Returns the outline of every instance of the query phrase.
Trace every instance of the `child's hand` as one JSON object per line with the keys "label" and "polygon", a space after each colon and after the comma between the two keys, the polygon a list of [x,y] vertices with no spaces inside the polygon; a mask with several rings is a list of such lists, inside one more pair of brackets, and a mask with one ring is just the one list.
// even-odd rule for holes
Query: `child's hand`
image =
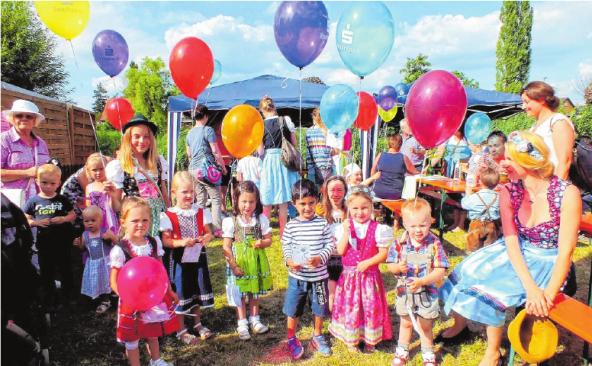
{"label": "child's hand", "polygon": [[321,257],[319,256],[313,256],[308,259],[307,263],[309,266],[314,268],[319,266],[321,262]]}
{"label": "child's hand", "polygon": [[417,291],[417,290],[421,289],[421,287],[425,286],[423,279],[419,278],[413,278],[411,282],[408,283],[409,290],[413,292]]}
{"label": "child's hand", "polygon": [[348,219],[344,219],[342,223],[343,227],[343,235],[349,235],[350,227],[350,223]]}
{"label": "child's hand", "polygon": [[367,262],[369,261],[364,260],[364,261],[359,262],[356,267],[357,271],[361,272],[365,272],[368,268],[371,265]]}
{"label": "child's hand", "polygon": [[82,242],[80,237],[73,239],[73,246],[74,246],[80,249],[84,249],[83,248]]}
{"label": "child's hand", "polygon": [[176,305],[179,303],[179,299],[176,293],[172,291],[170,291],[170,293],[171,299],[173,304]]}
{"label": "child's hand", "polygon": [[50,224],[61,224],[65,222],[64,219],[64,217],[60,216],[56,217],[54,217],[49,219]]}
{"label": "child's hand", "polygon": [[37,220],[34,221],[35,225],[33,226],[42,227],[48,227],[46,226],[50,225],[50,219],[48,218],[45,219]]}
{"label": "child's hand", "polygon": [[233,273],[236,277],[240,277],[244,275],[244,273],[240,267],[236,265],[232,268],[231,268]]}
{"label": "child's hand", "polygon": [[408,271],[408,267],[406,261],[401,261],[398,263],[399,273],[404,274],[406,274]]}
{"label": "child's hand", "polygon": [[286,264],[288,265],[289,269],[293,272],[298,272],[301,270],[302,266],[303,265],[297,264],[291,260],[289,260]]}
{"label": "child's hand", "polygon": [[111,241],[112,242],[116,242],[117,240],[117,236],[110,230],[112,229],[108,229],[102,236],[102,239]]}
{"label": "child's hand", "polygon": [[262,240],[260,239],[253,242],[253,247],[256,248],[264,248],[264,245],[262,244]]}
{"label": "child's hand", "polygon": [[182,246],[185,247],[191,247],[195,245],[198,241],[197,239],[193,238],[187,238],[183,240],[183,242]]}
{"label": "child's hand", "polygon": [[116,188],[114,184],[110,181],[104,181],[103,184],[103,191],[109,194],[115,193],[116,192]]}

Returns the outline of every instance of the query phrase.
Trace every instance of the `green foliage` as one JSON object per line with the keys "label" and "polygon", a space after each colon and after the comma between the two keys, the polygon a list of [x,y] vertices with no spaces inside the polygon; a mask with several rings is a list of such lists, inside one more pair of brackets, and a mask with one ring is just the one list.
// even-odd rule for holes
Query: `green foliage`
{"label": "green foliage", "polygon": [[[186,153],[186,137],[192,126],[182,127],[180,134],[177,144],[176,171],[187,170],[189,162]],[[167,133],[159,133],[156,137],[156,142],[158,147],[158,151],[165,159],[167,158],[168,148]]]}
{"label": "green foliage", "polygon": [[428,55],[419,54],[416,58],[407,58],[405,65],[400,71],[402,78],[402,82],[407,83],[412,83],[420,77],[425,73],[429,71],[432,65],[428,60]]}
{"label": "green foliage", "polygon": [[494,120],[492,130],[500,130],[507,135],[513,131],[520,130],[524,130],[529,128],[534,124],[534,119],[528,117],[525,112],[521,112],[512,116],[508,118],[498,119]]}
{"label": "green foliage", "polygon": [[47,96],[59,99],[65,99],[70,91],[66,89],[69,76],[64,66],[64,61],[60,55],[55,54],[56,44],[55,38],[37,19],[34,15],[29,2],[9,1],[2,1],[1,6],[1,80]]}
{"label": "green foliage", "polygon": [[463,72],[454,70],[456,71],[452,71],[453,74],[458,77],[464,86],[474,88],[479,88],[479,82],[465,75]]}
{"label": "green foliage", "polygon": [[168,97],[179,94],[178,89],[174,87],[169,72],[161,58],[152,59],[146,56],[141,62],[139,66],[132,62],[125,75],[128,81],[128,85],[124,90],[124,95],[130,102],[137,113],[142,113],[150,120],[157,124],[161,131],[166,131],[167,111]]}
{"label": "green foliage", "polygon": [[592,136],[592,104],[588,104],[578,109],[575,114],[572,118],[574,124],[578,135],[583,135]]}
{"label": "green foliage", "polygon": [[105,107],[105,105],[108,99],[107,90],[103,87],[102,83],[98,83],[93,93],[93,105],[92,109],[96,116],[98,116],[97,120],[98,120]]}
{"label": "green foliage", "polygon": [[519,2],[505,0],[502,5],[500,15],[500,19],[502,24],[498,38],[496,50],[496,90],[506,92],[515,93],[519,93],[521,89],[528,81],[531,58],[531,31],[532,27],[533,11],[528,1],[517,1]]}
{"label": "green foliage", "polygon": [[106,123],[99,123],[97,126],[97,136],[101,153],[106,154],[104,155],[114,156],[116,151],[119,147],[121,143],[121,132],[114,129],[110,124]]}

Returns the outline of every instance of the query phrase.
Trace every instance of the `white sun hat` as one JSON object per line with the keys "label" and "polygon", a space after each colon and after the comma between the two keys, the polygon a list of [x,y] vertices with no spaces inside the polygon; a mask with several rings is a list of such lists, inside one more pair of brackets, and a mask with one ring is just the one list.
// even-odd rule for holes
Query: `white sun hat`
{"label": "white sun hat", "polygon": [[29,113],[37,115],[36,121],[36,125],[45,119],[45,118],[39,111],[38,107],[33,103],[29,101],[20,99],[14,101],[11,109],[6,111],[6,114],[12,118],[13,115],[20,112],[23,113]]}

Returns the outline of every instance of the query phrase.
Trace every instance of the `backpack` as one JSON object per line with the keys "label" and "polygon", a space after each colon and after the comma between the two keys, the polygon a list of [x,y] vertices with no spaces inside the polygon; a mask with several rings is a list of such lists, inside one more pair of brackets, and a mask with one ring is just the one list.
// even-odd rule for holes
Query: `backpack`
{"label": "backpack", "polygon": [[575,141],[574,151],[572,165],[571,163],[569,174],[570,180],[584,192],[592,192],[592,138],[589,136],[580,136]]}

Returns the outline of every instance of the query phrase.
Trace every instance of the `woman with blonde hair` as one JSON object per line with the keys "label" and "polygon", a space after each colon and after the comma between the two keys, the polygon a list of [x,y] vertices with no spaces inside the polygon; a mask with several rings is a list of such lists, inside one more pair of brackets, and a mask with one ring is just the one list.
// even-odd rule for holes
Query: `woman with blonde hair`
{"label": "woman with blonde hair", "polygon": [[500,192],[500,211],[504,236],[496,242],[473,253],[457,266],[439,291],[445,303],[445,312],[454,316],[455,322],[453,327],[445,330],[437,339],[448,343],[462,332],[466,334],[466,318],[487,325],[487,349],[480,365],[497,365],[501,356],[499,352],[507,309],[525,304],[526,312],[543,318],[547,315],[568,274],[578,236],[578,229],[581,216],[581,200],[578,189],[570,183],[553,175],[553,165],[550,160],[550,151],[541,137],[525,130],[510,133],[506,147],[506,160],[502,161],[502,167],[506,169],[511,182],[503,186]]}
{"label": "woman with blonde hair", "polygon": [[335,169],[332,158],[335,151],[328,144],[329,132],[321,118],[320,114],[320,110],[317,106],[312,112],[313,126],[307,129],[306,133],[307,153],[308,178],[318,185],[322,185],[325,180],[334,174]]}
{"label": "woman with blonde hair", "polygon": [[288,203],[291,199],[291,189],[294,183],[298,180],[299,176],[298,172],[289,170],[282,162],[281,158],[282,152],[282,136],[287,139],[296,147],[295,127],[288,115],[279,117],[273,101],[269,96],[264,96],[259,103],[259,108],[264,118],[264,131],[263,142],[259,149],[260,156],[264,156],[261,175],[260,188],[261,201],[264,206],[264,213],[266,217],[270,217],[271,209],[272,205],[279,205],[279,216],[280,236],[282,233],[287,220],[288,212]]}

